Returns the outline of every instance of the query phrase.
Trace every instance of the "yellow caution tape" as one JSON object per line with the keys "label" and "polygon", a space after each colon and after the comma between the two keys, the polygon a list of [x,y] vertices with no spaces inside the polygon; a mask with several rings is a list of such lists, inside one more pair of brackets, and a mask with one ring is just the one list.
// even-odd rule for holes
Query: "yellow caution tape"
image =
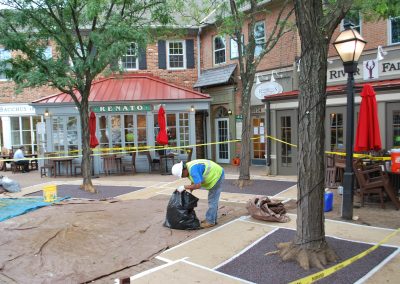
{"label": "yellow caution tape", "polygon": [[398,228],[398,229],[387,236],[381,241],[375,245],[361,253],[342,262],[324,270],[297,280],[289,283],[290,284],[305,284],[312,283],[316,281],[326,277],[347,266],[364,257],[371,252],[375,250],[380,246],[398,233],[400,232],[400,228]]}
{"label": "yellow caution tape", "polygon": [[[97,148],[91,149],[92,153],[91,156],[105,156],[119,154],[129,154],[135,152],[141,152],[159,150],[183,150],[189,148],[212,145],[240,142],[242,139],[234,139],[225,141],[205,143],[182,146],[168,146],[168,147],[156,145],[154,146],[135,146],[107,148]],[[72,153],[78,153],[83,150],[72,150],[67,152],[73,154],[73,155],[60,155],[56,157],[34,158],[26,158],[26,160],[36,160],[58,158],[77,158],[82,157],[82,154],[77,154],[75,155]],[[363,158],[368,158],[372,160],[383,160],[381,161],[391,160],[391,157],[376,157],[366,154],[359,154],[355,153],[352,157]],[[264,135],[265,138],[284,144],[294,147],[299,147],[296,145],[269,135]],[[326,154],[338,155],[342,156],[346,156],[346,153],[340,152],[325,151]],[[16,161],[13,159],[2,159],[3,162]],[[258,140],[262,136],[249,138],[252,140]],[[63,154],[66,152],[51,152],[57,154]]]}

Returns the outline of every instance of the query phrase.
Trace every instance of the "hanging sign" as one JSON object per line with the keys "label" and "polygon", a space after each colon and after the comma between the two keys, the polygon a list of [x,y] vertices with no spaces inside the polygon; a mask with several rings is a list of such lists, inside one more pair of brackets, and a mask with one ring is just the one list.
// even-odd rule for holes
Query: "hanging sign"
{"label": "hanging sign", "polygon": [[256,86],[254,93],[255,97],[256,97],[261,100],[266,96],[282,93],[283,91],[283,87],[279,83],[272,81],[268,82],[262,83]]}
{"label": "hanging sign", "polygon": [[363,62],[363,79],[365,80],[369,80],[378,79],[379,77],[379,64],[378,60],[374,59],[370,60],[368,60]]}
{"label": "hanging sign", "polygon": [[143,104],[145,105],[121,105],[101,106],[92,106],[91,108],[93,112],[98,113],[118,112],[133,112],[148,111],[152,111],[152,107],[148,104]]}

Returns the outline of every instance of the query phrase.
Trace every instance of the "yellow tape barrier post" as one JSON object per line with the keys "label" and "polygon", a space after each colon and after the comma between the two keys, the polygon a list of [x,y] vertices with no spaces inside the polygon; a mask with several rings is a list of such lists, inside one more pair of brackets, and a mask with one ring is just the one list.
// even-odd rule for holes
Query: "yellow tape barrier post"
{"label": "yellow tape barrier post", "polygon": [[398,229],[387,236],[381,241],[367,250],[359,254],[340,263],[324,270],[308,276],[295,281],[288,283],[291,284],[305,284],[312,283],[316,281],[326,277],[336,272],[360,259],[364,257],[371,252],[375,250],[380,246],[398,233],[400,232],[400,228]]}

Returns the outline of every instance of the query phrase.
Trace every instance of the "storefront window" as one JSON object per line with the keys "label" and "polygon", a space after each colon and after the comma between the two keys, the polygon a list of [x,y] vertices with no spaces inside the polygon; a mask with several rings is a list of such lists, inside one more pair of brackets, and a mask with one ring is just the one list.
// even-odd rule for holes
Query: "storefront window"
{"label": "storefront window", "polygon": [[112,146],[115,148],[119,148],[122,146],[121,142],[121,133],[122,135],[121,128],[121,119],[120,115],[112,115],[111,118],[111,124]]}
{"label": "storefront window", "polygon": [[331,113],[330,116],[330,150],[333,150],[338,148],[342,148],[344,143],[343,126],[343,114],[339,113]]}
{"label": "storefront window", "polygon": [[[189,145],[189,117],[188,113],[181,113],[175,114],[167,114],[167,127],[168,143],[168,147],[183,147]],[[159,131],[158,120],[158,116],[156,113],[154,116],[154,126],[155,140]],[[168,151],[178,152],[182,154],[186,153],[184,149],[179,149],[175,148]]]}
{"label": "storefront window", "polygon": [[138,139],[137,143],[138,147],[143,147],[147,146],[147,138],[146,115],[137,115],[137,135]]}
{"label": "storefront window", "polygon": [[[53,140],[53,150],[57,152],[68,154],[73,154],[73,155],[77,154],[74,150],[78,150],[78,134],[77,117],[73,116],[55,116],[52,118]],[[68,153],[73,150],[74,152]]]}
{"label": "storefront window", "polygon": [[[142,147],[147,146],[146,123],[146,115],[142,114],[136,114],[134,115],[130,114],[128,115],[106,115],[98,116],[99,120],[99,124],[100,140],[99,138],[100,147],[104,149],[112,149],[116,152],[126,151],[131,152],[135,150],[131,147]],[[125,147],[130,148],[124,150]],[[111,136],[108,134],[111,133]]]}
{"label": "storefront window", "polygon": [[59,117],[55,116],[52,119],[53,145],[53,150],[57,152],[64,152],[65,148],[64,143],[65,143],[64,134],[64,130],[63,117]]}
{"label": "storefront window", "polygon": [[[179,140],[178,142],[180,147],[189,145],[189,117],[188,113],[180,113],[179,116]],[[181,152],[179,153],[185,153],[185,150],[183,149],[179,151]]]}
{"label": "storefront window", "polygon": [[109,142],[109,134],[107,124],[107,117],[105,116],[99,116],[99,130],[100,134],[99,143],[100,148],[108,148],[110,147]]}
{"label": "storefront window", "polygon": [[[167,114],[167,133],[170,147],[176,147],[177,145],[177,134],[176,123],[177,125],[176,118],[176,114]],[[174,148],[173,150],[175,150]]]}
{"label": "storefront window", "polygon": [[41,116],[25,116],[23,117],[10,117],[11,127],[11,139],[12,139],[11,143],[13,148],[17,148],[22,145],[25,147],[25,153],[32,153],[36,152],[37,148],[36,139],[36,124],[41,121]]}
{"label": "storefront window", "polygon": [[77,121],[77,117],[67,117],[67,146],[68,151],[75,151],[70,154],[79,154],[77,153],[78,147],[78,136]]}

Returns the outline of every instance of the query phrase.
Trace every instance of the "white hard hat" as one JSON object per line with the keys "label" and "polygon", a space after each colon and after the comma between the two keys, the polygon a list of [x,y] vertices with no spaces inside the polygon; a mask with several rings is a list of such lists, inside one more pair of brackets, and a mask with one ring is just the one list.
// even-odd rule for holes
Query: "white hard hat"
{"label": "white hard hat", "polygon": [[172,175],[177,176],[175,177],[181,178],[182,176],[183,164],[182,160],[181,162],[174,165],[173,166],[171,170]]}

